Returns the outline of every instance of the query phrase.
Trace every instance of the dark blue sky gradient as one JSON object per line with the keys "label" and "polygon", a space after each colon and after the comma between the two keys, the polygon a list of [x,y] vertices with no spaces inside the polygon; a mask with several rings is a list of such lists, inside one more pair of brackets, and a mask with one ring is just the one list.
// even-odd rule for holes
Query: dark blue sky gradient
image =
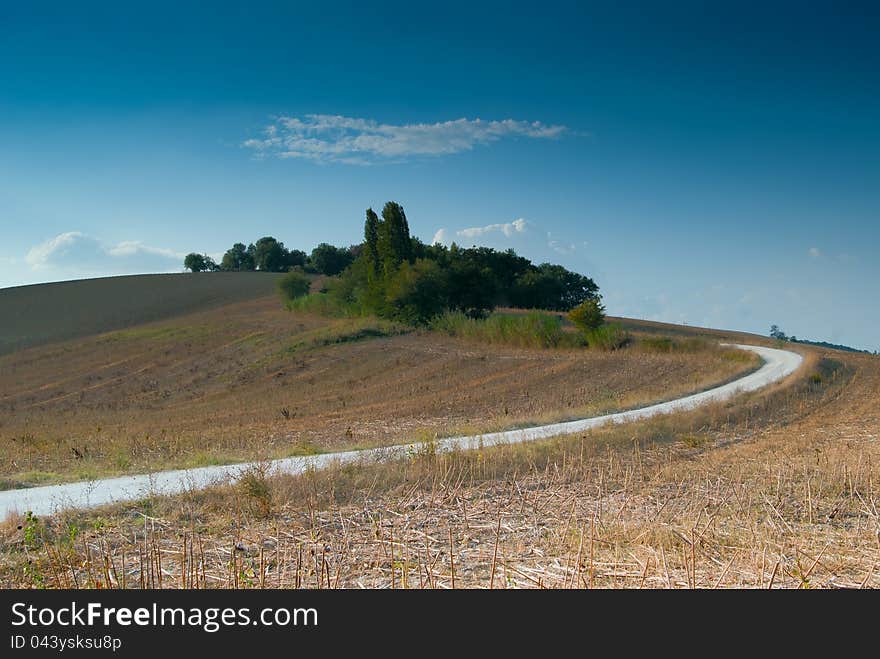
{"label": "dark blue sky gradient", "polygon": [[[556,260],[597,278],[612,313],[765,332],[772,322],[797,335],[880,348],[880,271],[877,254],[880,232],[880,22],[870,4],[744,3],[643,3],[611,8],[547,2],[522,10],[509,3],[384,4],[381,9],[361,3],[245,3],[150,3],[5,3],[0,10],[0,214],[6,252],[0,253],[0,286],[105,273],[100,267],[32,250],[61,234],[77,231],[109,249],[133,241],[160,251],[221,253],[231,242],[270,234],[306,250],[321,240],[348,243],[359,240],[364,207],[396,198],[405,205],[413,230],[422,238],[526,218],[529,236],[486,233],[478,242],[516,248],[535,260]],[[302,117],[308,114],[344,115],[393,124],[432,123],[458,119],[521,120],[568,127],[558,139],[511,137],[463,152],[362,166],[254,156],[241,142],[259,137],[275,115]],[[125,259],[108,255],[106,272],[127,272]]]}

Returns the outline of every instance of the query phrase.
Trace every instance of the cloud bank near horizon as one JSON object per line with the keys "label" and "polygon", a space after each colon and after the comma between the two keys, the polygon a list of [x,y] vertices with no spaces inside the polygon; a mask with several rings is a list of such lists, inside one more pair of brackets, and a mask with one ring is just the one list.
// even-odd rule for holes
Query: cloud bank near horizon
{"label": "cloud bank near horizon", "polygon": [[336,163],[354,165],[401,162],[417,157],[438,157],[467,151],[509,138],[552,139],[560,137],[569,130],[564,126],[508,119],[501,120],[459,119],[433,123],[390,124],[380,123],[371,119],[322,114],[309,114],[302,117],[279,116],[263,129],[263,138],[245,140],[241,145],[261,157],[294,158],[323,163]]}
{"label": "cloud bank near horizon", "polygon": [[170,249],[150,246],[140,241],[125,241],[110,245],[79,231],[69,231],[57,235],[50,239],[31,248],[24,257],[24,262],[36,275],[54,275],[96,276],[148,272],[174,272],[182,270],[182,262],[184,254]]}

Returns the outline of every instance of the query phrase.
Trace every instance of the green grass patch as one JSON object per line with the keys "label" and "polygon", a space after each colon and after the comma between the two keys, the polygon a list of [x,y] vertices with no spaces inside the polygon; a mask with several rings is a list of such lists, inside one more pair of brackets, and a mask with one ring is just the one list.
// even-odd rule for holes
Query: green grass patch
{"label": "green grass patch", "polygon": [[296,311],[316,314],[324,316],[341,318],[352,317],[359,315],[353,307],[342,302],[336,297],[326,292],[318,292],[285,301],[286,308],[291,311]]}
{"label": "green grass patch", "polygon": [[611,351],[620,349],[628,345],[631,340],[630,334],[618,323],[607,323],[597,328],[589,330],[582,335],[586,338],[586,343],[592,348],[607,351]]}
{"label": "green grass patch", "polygon": [[374,318],[351,318],[337,323],[329,327],[324,327],[307,332],[300,336],[298,341],[287,347],[286,352],[291,353],[338,344],[348,343],[371,339],[401,335],[412,331],[411,327],[391,321]]}
{"label": "green grass patch", "polygon": [[450,311],[438,316],[429,324],[432,330],[456,337],[479,341],[484,343],[534,348],[576,347],[584,345],[583,338],[573,333],[564,331],[561,320],[557,315],[535,312],[524,314],[509,314],[495,313],[484,319],[474,319],[461,312]]}

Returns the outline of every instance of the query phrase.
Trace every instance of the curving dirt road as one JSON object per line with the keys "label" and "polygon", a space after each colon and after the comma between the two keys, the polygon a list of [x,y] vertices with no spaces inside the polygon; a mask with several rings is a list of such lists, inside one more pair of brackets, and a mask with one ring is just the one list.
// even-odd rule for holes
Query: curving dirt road
{"label": "curving dirt road", "polygon": [[[152,495],[170,495],[222,482],[231,482],[257,463],[240,464],[158,472],[154,474],[128,476],[0,492],[0,520],[12,513],[30,511],[37,515],[48,515],[64,509],[92,507],[117,502],[133,500]],[[763,366],[756,371],[727,384],[679,399],[628,411],[579,420],[480,435],[444,438],[435,442],[435,451],[463,450],[530,441],[579,432],[609,423],[625,423],[664,414],[690,410],[707,403],[723,401],[745,392],[754,391],[783,379],[796,371],[804,358],[790,351],[747,345],[735,346],[756,353],[764,360]],[[321,469],[333,464],[381,462],[385,460],[403,458],[419,450],[419,443],[281,459],[269,462],[269,468],[277,473],[298,474],[310,469]]]}

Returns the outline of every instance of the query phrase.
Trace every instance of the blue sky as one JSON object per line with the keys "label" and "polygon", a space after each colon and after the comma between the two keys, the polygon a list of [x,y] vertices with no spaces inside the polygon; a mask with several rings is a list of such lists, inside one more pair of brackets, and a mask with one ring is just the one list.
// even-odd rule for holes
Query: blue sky
{"label": "blue sky", "polygon": [[231,243],[271,235],[306,251],[322,240],[345,245],[360,240],[364,209],[394,198],[405,206],[412,231],[424,239],[514,248],[536,261],[553,260],[595,277],[613,314],[762,332],[775,322],[789,333],[880,350],[880,48],[875,43],[880,23],[868,8],[768,3],[707,8],[704,3],[642,3],[620,8],[546,2],[521,10],[508,3],[383,4],[335,3],[331,12],[312,4],[246,2],[241,4],[175,3],[5,3],[0,10],[0,287],[106,274],[180,270],[183,252],[221,254]]}

